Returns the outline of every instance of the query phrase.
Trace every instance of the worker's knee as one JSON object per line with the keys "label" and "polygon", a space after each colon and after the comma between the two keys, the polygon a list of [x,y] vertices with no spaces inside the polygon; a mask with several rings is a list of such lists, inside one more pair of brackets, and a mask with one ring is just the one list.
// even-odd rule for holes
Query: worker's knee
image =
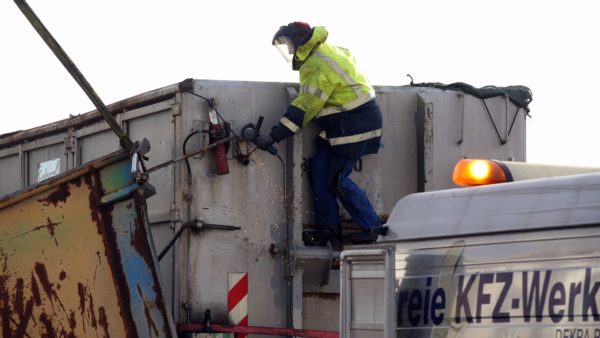
{"label": "worker's knee", "polygon": [[345,167],[336,174],[333,179],[330,183],[331,188],[334,190],[338,198],[345,196],[354,195],[358,190],[362,190],[350,179],[350,173],[352,169],[351,167]]}

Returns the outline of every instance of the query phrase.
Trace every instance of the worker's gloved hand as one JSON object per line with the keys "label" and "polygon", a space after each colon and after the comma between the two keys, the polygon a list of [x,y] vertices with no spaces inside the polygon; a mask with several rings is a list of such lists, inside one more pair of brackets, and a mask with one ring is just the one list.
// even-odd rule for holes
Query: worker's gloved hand
{"label": "worker's gloved hand", "polygon": [[262,150],[266,150],[274,144],[274,140],[272,138],[269,134],[259,134],[255,141],[254,142],[258,148]]}

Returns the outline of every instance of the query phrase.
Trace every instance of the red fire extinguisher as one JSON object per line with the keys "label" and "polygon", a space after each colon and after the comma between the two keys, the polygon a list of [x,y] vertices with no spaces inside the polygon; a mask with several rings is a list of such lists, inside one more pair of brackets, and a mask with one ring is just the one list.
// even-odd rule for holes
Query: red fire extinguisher
{"label": "red fire extinguisher", "polygon": [[[224,129],[218,121],[216,112],[214,109],[210,109],[209,114],[210,123],[209,130],[209,143],[211,144],[227,137],[226,133],[228,132]],[[212,149],[213,153],[217,171],[217,175],[224,175],[229,173],[226,144],[221,144]]]}

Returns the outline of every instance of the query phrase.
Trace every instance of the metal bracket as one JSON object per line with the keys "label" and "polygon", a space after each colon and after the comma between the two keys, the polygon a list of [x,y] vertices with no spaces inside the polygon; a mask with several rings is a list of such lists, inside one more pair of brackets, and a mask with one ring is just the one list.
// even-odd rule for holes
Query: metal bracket
{"label": "metal bracket", "polygon": [[461,106],[460,115],[460,136],[458,142],[457,140],[457,145],[461,145],[463,143],[464,139],[464,124],[465,104],[465,98],[464,94],[460,93],[457,94],[460,99]]}
{"label": "metal bracket", "polygon": [[159,262],[170,249],[176,241],[187,228],[192,228],[190,229],[199,231],[206,230],[225,230],[230,231],[237,230],[241,230],[241,227],[237,226],[205,223],[197,219],[192,220],[192,221],[182,224],[180,228],[173,237],[170,241],[157,256]]}
{"label": "metal bracket", "polygon": [[[511,125],[506,134],[506,138],[504,140],[500,134],[495,122],[487,105],[485,99],[482,99],[482,101],[492,124],[502,146],[508,142],[508,138],[510,135],[515,122],[517,117],[520,110],[520,107],[517,106],[517,108],[512,119]],[[508,110],[509,101],[507,97],[507,104],[506,102],[507,110]],[[508,112],[505,113],[508,115]]]}
{"label": "metal bracket", "polygon": [[329,283],[329,276],[334,259],[339,259],[339,252],[333,250],[331,246],[326,247],[313,247],[295,248],[293,255],[296,261],[296,266],[304,271],[304,285],[308,287],[321,287]]}

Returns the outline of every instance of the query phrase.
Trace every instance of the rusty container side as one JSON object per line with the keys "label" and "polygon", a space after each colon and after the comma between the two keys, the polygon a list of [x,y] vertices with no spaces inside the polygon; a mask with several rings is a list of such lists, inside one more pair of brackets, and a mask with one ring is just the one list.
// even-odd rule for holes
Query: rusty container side
{"label": "rusty container side", "polygon": [[141,188],[131,173],[131,158],[125,153],[117,152],[18,193],[0,199],[0,327],[3,337],[175,337],[174,325],[167,309],[159,282],[159,276],[148,224],[145,200]]}

